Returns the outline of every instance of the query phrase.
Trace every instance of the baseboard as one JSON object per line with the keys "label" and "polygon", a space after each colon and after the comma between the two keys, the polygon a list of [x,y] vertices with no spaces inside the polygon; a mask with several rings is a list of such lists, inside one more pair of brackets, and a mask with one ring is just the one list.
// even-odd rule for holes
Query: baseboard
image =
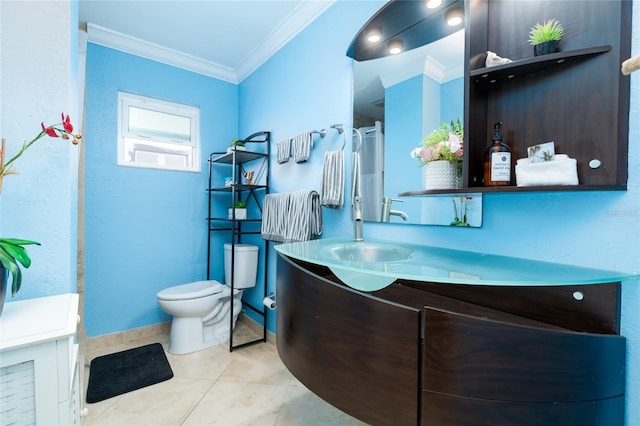
{"label": "baseboard", "polygon": [[171,326],[171,321],[124,331],[110,334],[87,338],[86,339],[86,347],[88,353],[97,352],[106,348],[110,348],[129,344],[144,339],[148,339],[156,336],[161,337],[169,335]]}

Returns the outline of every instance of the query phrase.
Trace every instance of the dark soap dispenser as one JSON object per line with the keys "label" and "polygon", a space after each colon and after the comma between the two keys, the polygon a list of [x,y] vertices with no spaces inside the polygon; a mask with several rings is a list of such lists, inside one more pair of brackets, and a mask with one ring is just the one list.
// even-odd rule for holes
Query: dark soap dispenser
{"label": "dark soap dispenser", "polygon": [[510,185],[511,179],[511,155],[510,148],[503,141],[503,137],[501,133],[502,122],[495,123],[495,132],[493,136],[491,145],[485,150],[484,169],[484,186],[505,186]]}

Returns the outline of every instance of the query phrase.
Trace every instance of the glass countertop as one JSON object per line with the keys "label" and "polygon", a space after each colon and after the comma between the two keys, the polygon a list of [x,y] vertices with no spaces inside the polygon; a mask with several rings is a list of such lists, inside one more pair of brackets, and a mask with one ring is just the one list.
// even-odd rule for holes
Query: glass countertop
{"label": "glass countertop", "polygon": [[328,267],[349,286],[364,291],[374,291],[385,287],[397,279],[455,284],[505,286],[549,286],[598,284],[638,279],[638,272],[633,273],[582,267],[558,263],[546,262],[506,256],[420,245],[399,243],[374,239],[358,242],[342,239],[319,239],[309,241],[279,244],[274,247],[280,254],[296,259]]}

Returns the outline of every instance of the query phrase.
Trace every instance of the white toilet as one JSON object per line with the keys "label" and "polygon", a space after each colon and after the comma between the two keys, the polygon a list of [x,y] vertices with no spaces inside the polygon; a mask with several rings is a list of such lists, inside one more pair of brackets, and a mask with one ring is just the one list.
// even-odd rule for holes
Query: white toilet
{"label": "white toilet", "polygon": [[169,352],[173,354],[185,354],[229,341],[230,328],[230,314],[232,300],[234,313],[233,328],[242,307],[242,289],[254,287],[256,283],[258,252],[258,246],[246,244],[235,244],[234,294],[232,299],[230,284],[231,280],[231,266],[232,244],[224,244],[224,258],[225,280],[229,285],[222,284],[215,280],[201,281],[171,287],[157,293],[157,300],[162,310],[173,316],[170,335]]}

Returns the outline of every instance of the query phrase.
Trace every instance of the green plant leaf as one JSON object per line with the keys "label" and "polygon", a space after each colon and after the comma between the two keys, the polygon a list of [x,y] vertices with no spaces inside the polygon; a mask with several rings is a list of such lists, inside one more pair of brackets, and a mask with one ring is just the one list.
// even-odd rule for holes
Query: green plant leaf
{"label": "green plant leaf", "polygon": [[0,245],[0,263],[11,273],[12,279],[12,297],[16,295],[19,290],[21,286],[22,278],[22,273],[18,264],[14,258]]}
{"label": "green plant leaf", "polygon": [[35,241],[13,238],[0,238],[0,243],[6,243],[14,245],[40,245],[40,243]]}
{"label": "green plant leaf", "polygon": [[22,272],[20,268],[20,263],[27,269],[31,264],[31,260],[27,253],[27,252],[23,245],[39,245],[39,243],[34,241],[14,238],[0,238],[0,262],[10,273],[12,277],[12,296],[15,296],[21,287],[22,277]]}

